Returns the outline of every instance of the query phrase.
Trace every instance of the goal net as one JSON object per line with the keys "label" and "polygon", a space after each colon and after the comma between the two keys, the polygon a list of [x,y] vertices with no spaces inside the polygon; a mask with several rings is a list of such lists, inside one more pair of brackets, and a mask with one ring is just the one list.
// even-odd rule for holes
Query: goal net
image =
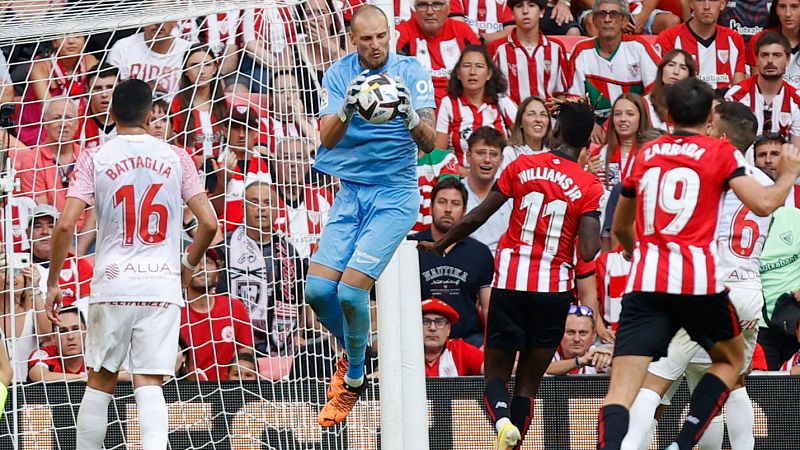
{"label": "goal net", "polygon": [[[189,306],[182,311],[181,342],[175,377],[164,381],[164,390],[169,409],[170,449],[369,449],[378,447],[377,377],[344,425],[324,430],[316,424],[317,412],[326,399],[325,388],[340,349],[303,303],[303,285],[309,257],[315,248],[337,189],[337,181],[311,170],[320,134],[317,116],[322,75],[331,63],[351,50],[345,33],[350,3],[330,0],[243,1],[182,0],[10,0],[0,12],[0,114],[2,162],[18,181],[11,196],[3,199],[0,328],[11,367],[0,363],[0,377],[14,377],[0,429],[0,448],[75,449],[75,423],[86,377],[82,356],[92,273],[96,217],[91,207],[79,218],[72,249],[59,278],[65,306],[60,327],[51,325],[44,314],[44,299],[53,224],[63,206],[79,154],[114,138],[118,129],[108,111],[114,84],[129,77],[145,80],[154,90],[154,105],[145,131],[190,153],[220,220],[220,230],[204,263],[184,292]],[[141,448],[139,419],[130,383],[121,383],[110,409],[106,448]],[[149,216],[130,238],[152,239],[157,233],[157,219]],[[183,218],[183,248],[190,246],[196,222],[187,208]],[[106,270],[104,276],[115,277],[120,271],[163,271],[160,264]],[[377,350],[374,320],[371,347]],[[376,359],[368,358],[369,374]]]}

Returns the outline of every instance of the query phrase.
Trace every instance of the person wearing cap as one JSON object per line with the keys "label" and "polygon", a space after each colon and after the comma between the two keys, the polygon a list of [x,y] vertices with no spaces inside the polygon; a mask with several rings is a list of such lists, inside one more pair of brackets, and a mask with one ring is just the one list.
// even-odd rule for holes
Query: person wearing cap
{"label": "person wearing cap", "polygon": [[182,310],[180,334],[189,346],[195,366],[206,374],[209,380],[225,380],[230,368],[229,363],[233,358],[237,351],[252,350],[253,342],[253,331],[249,314],[242,301],[220,294],[215,294],[215,290],[223,263],[215,249],[209,247],[203,259],[203,263],[196,267],[186,288],[187,307]]}
{"label": "person wearing cap", "polygon": [[222,222],[223,230],[231,231],[243,222],[243,208],[242,201],[246,179],[253,178],[271,182],[269,167],[265,158],[268,150],[258,144],[258,120],[256,112],[247,105],[234,105],[231,110],[226,125],[228,133],[228,142],[227,147],[216,160],[212,159],[205,161],[206,187],[213,206]]}
{"label": "person wearing cap", "polygon": [[424,339],[426,377],[448,377],[482,375],[484,358],[483,353],[479,348],[468,343],[462,339],[450,339],[451,325],[459,321],[459,314],[450,305],[433,297],[422,302],[422,320]]}
{"label": "person wearing cap", "polygon": [[[30,236],[33,262],[39,276],[36,277],[36,284],[40,287],[42,295],[46,290],[46,282],[49,272],[51,252],[51,237],[54,226],[60,215],[59,211],[51,205],[41,204],[33,208],[29,220],[28,225]],[[91,282],[93,275],[93,266],[86,258],[77,258],[74,252],[70,251],[59,274],[59,280],[64,306],[69,307],[80,299],[87,299],[91,292]],[[78,306],[84,314],[88,313],[88,301],[81,301]]]}
{"label": "person wearing cap", "polygon": [[565,375],[606,373],[610,368],[612,357],[612,351],[607,348],[593,345],[597,337],[593,310],[587,306],[572,305],[567,316],[564,335],[551,363],[546,370],[547,375]]}

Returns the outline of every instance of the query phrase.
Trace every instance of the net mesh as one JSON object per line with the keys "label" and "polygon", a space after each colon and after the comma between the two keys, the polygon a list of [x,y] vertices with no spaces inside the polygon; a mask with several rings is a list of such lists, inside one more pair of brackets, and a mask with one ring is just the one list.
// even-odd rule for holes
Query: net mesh
{"label": "net mesh", "polygon": [[[170,429],[182,448],[377,448],[378,405],[367,400],[357,407],[347,425],[323,431],[316,424],[316,413],[325,400],[324,381],[329,379],[339,348],[303,303],[303,287],[308,258],[318,242],[337,188],[336,180],[311,171],[319,136],[317,115],[322,72],[349,50],[344,27],[348,12],[328,1],[100,0],[6,1],[0,17],[0,79],[2,143],[19,183],[4,212],[6,246],[0,314],[17,395],[6,416],[8,429],[0,431],[21,448],[74,448],[75,420],[83,389],[42,387],[49,381],[85,381],[81,353],[86,332],[77,315],[68,315],[56,330],[43,313],[53,217],[62,209],[78,155],[111,139],[118,130],[108,113],[113,87],[130,76],[149,82],[155,96],[147,132],[184,149],[191,155],[221,222],[213,253],[193,279],[186,296],[191,306],[184,311],[181,346],[176,363],[176,377],[165,384],[170,401]],[[77,223],[75,245],[59,277],[65,302],[86,313],[94,260],[96,215],[90,207]],[[122,389],[112,404],[107,448],[141,448],[138,416],[130,389]],[[189,245],[197,225],[188,208],[184,212],[183,242]],[[206,400],[223,397],[240,401],[242,408],[225,408]],[[223,436],[206,432],[221,425],[228,430]],[[376,392],[377,378],[367,393],[367,399]],[[148,223],[145,233],[154,231],[155,221]]]}

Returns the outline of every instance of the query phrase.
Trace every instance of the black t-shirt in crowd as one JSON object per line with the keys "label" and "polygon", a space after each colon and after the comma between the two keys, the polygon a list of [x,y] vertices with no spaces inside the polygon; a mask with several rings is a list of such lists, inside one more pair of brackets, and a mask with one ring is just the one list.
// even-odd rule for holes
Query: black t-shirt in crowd
{"label": "black t-shirt in crowd", "polygon": [[[491,286],[494,269],[493,258],[488,246],[470,237],[458,242],[443,258],[432,252],[420,252],[420,276],[423,299],[435,297],[449,304],[460,314],[460,320],[451,327],[451,338],[463,338],[483,332],[477,309],[480,288]],[[432,231],[428,229],[411,236],[411,240],[432,241]]]}

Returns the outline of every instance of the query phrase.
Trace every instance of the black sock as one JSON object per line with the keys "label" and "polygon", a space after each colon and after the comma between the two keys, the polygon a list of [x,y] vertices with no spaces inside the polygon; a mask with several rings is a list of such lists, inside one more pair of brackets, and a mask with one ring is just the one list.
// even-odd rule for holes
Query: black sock
{"label": "black sock", "polygon": [[621,443],[627,433],[629,424],[629,410],[623,406],[618,404],[611,404],[602,407],[599,414],[598,423],[598,441],[597,450],[620,450]]}
{"label": "black sock", "polygon": [[689,413],[675,442],[679,445],[680,449],[691,449],[699,440],[711,421],[725,403],[729,393],[727,386],[715,375],[708,373],[703,376],[695,389],[691,399]]}
{"label": "black sock", "polygon": [[509,411],[510,395],[506,385],[500,378],[494,378],[486,381],[484,398],[488,412],[495,424],[500,418],[509,418]]}
{"label": "black sock", "polygon": [[534,402],[532,398],[528,397],[517,396],[515,395],[511,401],[510,416],[511,422],[519,429],[521,436],[520,442],[516,448],[521,448],[523,442],[533,415],[533,408]]}

